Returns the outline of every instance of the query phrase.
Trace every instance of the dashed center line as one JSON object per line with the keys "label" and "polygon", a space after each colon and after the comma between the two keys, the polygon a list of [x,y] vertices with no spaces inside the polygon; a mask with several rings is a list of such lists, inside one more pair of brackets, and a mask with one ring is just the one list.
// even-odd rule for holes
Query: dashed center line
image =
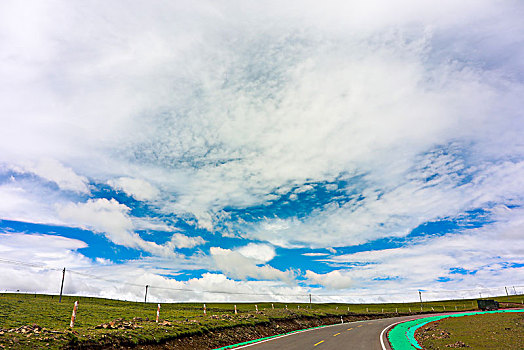
{"label": "dashed center line", "polygon": [[353,329],[354,328],[351,328],[347,329],[347,331],[349,331]]}
{"label": "dashed center line", "polygon": [[324,340],[323,340],[319,342],[315,344],[313,345],[316,346],[324,342]]}
{"label": "dashed center line", "polygon": [[360,326],[356,326],[358,327],[362,327],[364,325],[358,325]]}
{"label": "dashed center line", "polygon": [[340,333],[337,333],[333,335],[334,337],[340,335],[342,333],[338,332]]}

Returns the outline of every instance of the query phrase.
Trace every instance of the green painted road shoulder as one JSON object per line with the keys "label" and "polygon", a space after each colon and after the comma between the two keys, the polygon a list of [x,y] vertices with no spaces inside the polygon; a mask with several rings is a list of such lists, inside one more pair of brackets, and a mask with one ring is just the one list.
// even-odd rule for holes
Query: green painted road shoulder
{"label": "green painted road shoulder", "polygon": [[400,350],[423,349],[414,337],[416,330],[425,325],[432,322],[451,317],[458,317],[483,314],[518,312],[524,312],[524,309],[519,309],[517,310],[504,310],[472,312],[467,312],[454,314],[434,316],[417,319],[404,322],[398,324],[391,329],[388,334],[388,339],[393,350]]}

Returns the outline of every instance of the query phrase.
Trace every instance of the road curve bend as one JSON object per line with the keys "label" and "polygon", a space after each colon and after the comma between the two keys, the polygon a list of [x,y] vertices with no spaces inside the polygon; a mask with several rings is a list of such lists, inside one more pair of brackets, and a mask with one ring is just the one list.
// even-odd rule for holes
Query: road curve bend
{"label": "road curve bend", "polygon": [[[221,348],[258,350],[302,350],[306,349],[321,350],[349,349],[356,350],[360,349],[365,350],[392,350],[387,338],[387,334],[389,330],[398,324],[413,320],[407,324],[424,324],[423,321],[414,321],[419,319],[425,319],[431,321],[431,319],[440,319],[443,317],[456,317],[468,314],[475,314],[492,313],[490,312],[449,312],[447,313],[439,313],[419,315],[414,315],[380,319],[359,321],[316,328],[296,332],[274,337],[245,345]],[[521,312],[524,310],[505,310],[500,312]],[[401,346],[401,348],[414,348],[408,343],[407,347]]]}
{"label": "road curve bend", "polygon": [[236,347],[232,349],[267,350],[274,349],[283,350],[301,350],[308,349],[319,350],[350,349],[354,350],[358,349],[367,350],[391,350],[388,342],[385,338],[386,329],[397,323],[422,317],[426,317],[429,315],[414,315],[407,316],[360,321],[334,325],[288,334],[254,343]]}

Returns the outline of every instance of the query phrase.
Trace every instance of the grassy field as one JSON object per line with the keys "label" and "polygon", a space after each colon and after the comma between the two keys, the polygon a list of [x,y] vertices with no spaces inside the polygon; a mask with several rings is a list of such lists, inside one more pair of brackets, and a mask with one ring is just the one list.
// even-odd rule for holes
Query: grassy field
{"label": "grassy field", "polygon": [[468,347],[472,349],[496,349],[519,350],[524,349],[524,315],[521,313],[506,313],[502,314],[490,314],[449,318],[433,323],[421,328],[421,332],[417,332],[417,339],[424,349],[448,349],[451,347]]}
{"label": "grassy field", "polygon": [[[106,342],[117,338],[133,343],[148,343],[161,342],[178,336],[200,334],[207,331],[239,325],[251,325],[278,319],[308,316],[346,315],[350,313],[365,314],[387,314],[392,317],[397,313],[420,312],[420,303],[382,304],[313,304],[310,310],[309,304],[290,304],[273,303],[257,303],[258,314],[253,303],[237,303],[238,315],[234,315],[234,304],[220,303],[207,304],[207,315],[203,314],[203,305],[188,303],[162,304],[160,316],[161,321],[168,319],[169,323],[155,324],[157,303],[140,303],[85,297],[64,297],[59,304],[57,296],[6,293],[0,295],[0,348],[27,349],[41,347],[58,349],[67,344],[82,342]],[[424,312],[439,311],[471,310],[476,309],[476,303],[471,300],[424,302]],[[116,329],[94,328],[98,325],[118,319],[129,321],[134,319],[133,324],[141,328]],[[75,299],[80,302],[74,330],[68,328]],[[501,302],[521,303],[523,296],[495,298]],[[44,330],[26,332],[22,329],[14,330],[23,326],[36,324]]]}

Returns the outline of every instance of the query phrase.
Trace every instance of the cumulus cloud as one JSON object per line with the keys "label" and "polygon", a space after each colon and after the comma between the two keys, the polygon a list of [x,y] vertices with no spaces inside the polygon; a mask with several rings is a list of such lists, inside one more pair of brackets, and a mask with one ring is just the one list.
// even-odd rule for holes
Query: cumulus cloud
{"label": "cumulus cloud", "polygon": [[108,184],[113,187],[122,191],[138,200],[143,201],[148,200],[152,200],[156,199],[159,195],[159,190],[148,182],[144,180],[126,177],[122,177],[117,179],[108,181]]}
{"label": "cumulus cloud", "polygon": [[[259,266],[260,262],[259,258],[267,259],[267,255],[260,256],[258,254],[253,257],[252,250],[253,246],[246,249],[243,249],[244,253],[241,253],[242,249],[236,250],[225,249],[218,247],[210,247],[210,253],[216,265],[216,267],[226,275],[232,278],[244,280],[248,278],[253,278],[261,280],[279,280],[291,283],[294,277],[294,273],[290,270],[282,271],[274,268],[267,264]],[[243,254],[247,253],[247,256]]]}
{"label": "cumulus cloud", "polygon": [[48,181],[56,183],[60,189],[73,191],[85,194],[89,194],[90,192],[88,185],[88,179],[84,176],[77,175],[71,168],[65,166],[55,159],[47,158],[43,158],[34,163],[28,163],[18,170],[30,172]]}
{"label": "cumulus cloud", "polygon": [[164,256],[176,256],[173,249],[180,248],[189,248],[205,242],[200,237],[194,238],[188,237],[184,235],[175,233],[169,242],[163,245],[153,242],[145,240],[136,233],[133,221],[129,215],[130,208],[114,199],[108,200],[104,198],[91,199],[84,203],[69,203],[58,207],[57,210],[61,218],[71,226],[78,227],[100,233],[104,234],[113,243],[137,249],[142,249],[148,252]]}
{"label": "cumulus cloud", "polygon": [[81,228],[103,233],[114,243],[132,247],[138,247],[137,242],[141,240],[139,236],[133,233],[133,224],[128,214],[130,208],[114,199],[108,200],[104,198],[98,199],[91,199],[84,203],[72,203],[58,208],[58,212],[61,218],[68,221],[73,225]]}
{"label": "cumulus cloud", "polygon": [[181,248],[192,248],[196,246],[204,244],[206,242],[203,238],[199,237],[191,237],[178,233],[174,233],[176,234],[173,234],[170,241],[167,245],[171,246],[176,249]]}
{"label": "cumulus cloud", "polygon": [[312,271],[307,270],[305,276],[309,283],[314,284],[321,285],[328,288],[333,289],[345,289],[351,287],[353,283],[349,273],[346,271],[334,270],[330,272],[323,274],[318,274]]}
{"label": "cumulus cloud", "polygon": [[236,249],[237,252],[248,258],[251,258],[255,260],[260,263],[265,263],[273,259],[276,255],[275,249],[271,246],[266,244],[261,244],[251,243],[247,245]]}
{"label": "cumulus cloud", "polygon": [[[171,237],[170,241],[162,245],[149,241],[143,239],[140,235],[135,232],[137,228],[129,214],[130,208],[114,199],[108,200],[104,198],[91,199],[83,203],[69,203],[58,207],[57,209],[60,216],[65,222],[72,226],[90,230],[103,234],[113,243],[133,248],[142,249],[148,252],[164,256],[176,256],[174,250],[180,248],[191,248],[206,243],[201,237],[191,237],[178,233],[174,233]],[[152,223],[152,227],[143,223],[139,227],[163,229],[165,225]]]}
{"label": "cumulus cloud", "polygon": [[[60,287],[61,271],[62,267],[73,268],[82,268],[91,265],[91,261],[76,250],[87,247],[87,244],[79,240],[56,236],[48,235],[1,232],[0,237],[0,254],[2,258],[0,262],[0,273],[2,277],[2,289],[12,291],[19,290],[25,292],[50,292],[57,293]],[[23,265],[7,263],[5,260],[26,263],[32,263],[41,267],[31,268]]]}

